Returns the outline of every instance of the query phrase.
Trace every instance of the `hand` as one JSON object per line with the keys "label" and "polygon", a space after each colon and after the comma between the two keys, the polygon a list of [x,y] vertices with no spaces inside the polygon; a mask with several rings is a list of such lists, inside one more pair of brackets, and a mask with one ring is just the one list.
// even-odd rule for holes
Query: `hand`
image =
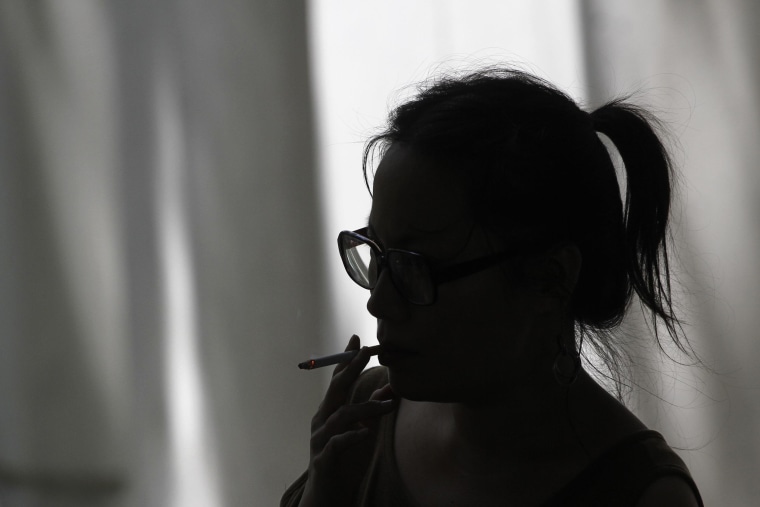
{"label": "hand", "polygon": [[[389,384],[375,391],[368,402],[348,404],[352,386],[368,362],[370,356],[365,346],[351,362],[338,365],[334,371],[333,376],[324,398],[312,420],[309,470],[308,478],[299,507],[349,506],[367,470],[373,449],[375,428],[380,417],[392,411],[396,406]],[[354,334],[345,350],[359,350],[360,340]]]}

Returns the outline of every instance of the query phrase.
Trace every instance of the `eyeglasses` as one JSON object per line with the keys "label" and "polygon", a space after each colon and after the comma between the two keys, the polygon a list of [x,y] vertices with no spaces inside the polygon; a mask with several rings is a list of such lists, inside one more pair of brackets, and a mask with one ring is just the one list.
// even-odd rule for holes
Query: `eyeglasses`
{"label": "eyeglasses", "polygon": [[384,268],[388,268],[392,282],[401,295],[411,303],[417,305],[432,305],[436,299],[438,285],[468,276],[484,270],[516,255],[515,251],[501,252],[433,270],[422,254],[398,249],[382,249],[372,240],[366,236],[368,228],[363,228],[356,231],[342,231],[338,237],[339,252],[346,271],[352,280],[360,286],[370,290],[374,289]]}

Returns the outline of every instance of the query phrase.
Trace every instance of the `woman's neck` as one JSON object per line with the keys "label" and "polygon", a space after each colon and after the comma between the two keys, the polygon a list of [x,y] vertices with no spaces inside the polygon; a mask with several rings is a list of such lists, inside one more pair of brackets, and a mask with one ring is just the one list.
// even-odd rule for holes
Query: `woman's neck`
{"label": "woman's neck", "polygon": [[524,467],[531,463],[549,463],[585,454],[581,436],[578,432],[579,411],[587,404],[583,400],[591,396],[595,383],[586,374],[582,373],[571,386],[558,385],[551,376],[543,382],[517,389],[501,402],[490,404],[443,403],[434,409],[439,417],[442,450],[452,463],[464,470],[474,473],[482,473],[503,468]]}

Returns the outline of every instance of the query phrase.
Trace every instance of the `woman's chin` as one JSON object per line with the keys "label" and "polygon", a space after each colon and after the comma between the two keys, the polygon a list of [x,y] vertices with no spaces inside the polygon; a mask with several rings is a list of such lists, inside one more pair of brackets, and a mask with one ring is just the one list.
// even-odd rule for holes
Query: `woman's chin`
{"label": "woman's chin", "polygon": [[396,396],[412,401],[425,402],[437,402],[444,403],[456,401],[455,397],[452,397],[453,392],[449,386],[431,381],[430,377],[426,377],[417,372],[411,374],[407,371],[396,371],[392,368],[388,368],[388,375],[391,388]]}

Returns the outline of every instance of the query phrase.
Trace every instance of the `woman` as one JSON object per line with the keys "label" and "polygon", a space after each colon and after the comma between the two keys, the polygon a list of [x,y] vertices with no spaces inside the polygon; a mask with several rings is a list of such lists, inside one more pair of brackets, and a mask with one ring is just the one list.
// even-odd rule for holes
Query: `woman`
{"label": "woman", "polygon": [[[365,177],[375,149],[381,147],[382,159],[374,174],[372,207],[367,227],[339,235],[340,252],[350,277],[371,292],[367,308],[377,319],[381,366],[362,373],[371,353],[353,336],[346,350],[362,350],[348,363],[339,365],[313,421],[309,470],[286,491],[282,506],[492,506],[517,505],[702,506],[700,495],[685,465],[656,432],[650,430],[581,368],[582,345],[593,346],[615,374],[619,353],[612,331],[620,324],[634,293],[682,350],[689,350],[672,309],[666,242],[672,178],[668,157],[646,112],[618,100],[589,114],[545,81],[519,71],[492,69],[458,77],[443,78],[420,89],[418,95],[392,112],[387,130],[369,141],[364,158]],[[620,152],[626,169],[626,198],[623,204],[613,164],[597,133],[604,133]]]}

